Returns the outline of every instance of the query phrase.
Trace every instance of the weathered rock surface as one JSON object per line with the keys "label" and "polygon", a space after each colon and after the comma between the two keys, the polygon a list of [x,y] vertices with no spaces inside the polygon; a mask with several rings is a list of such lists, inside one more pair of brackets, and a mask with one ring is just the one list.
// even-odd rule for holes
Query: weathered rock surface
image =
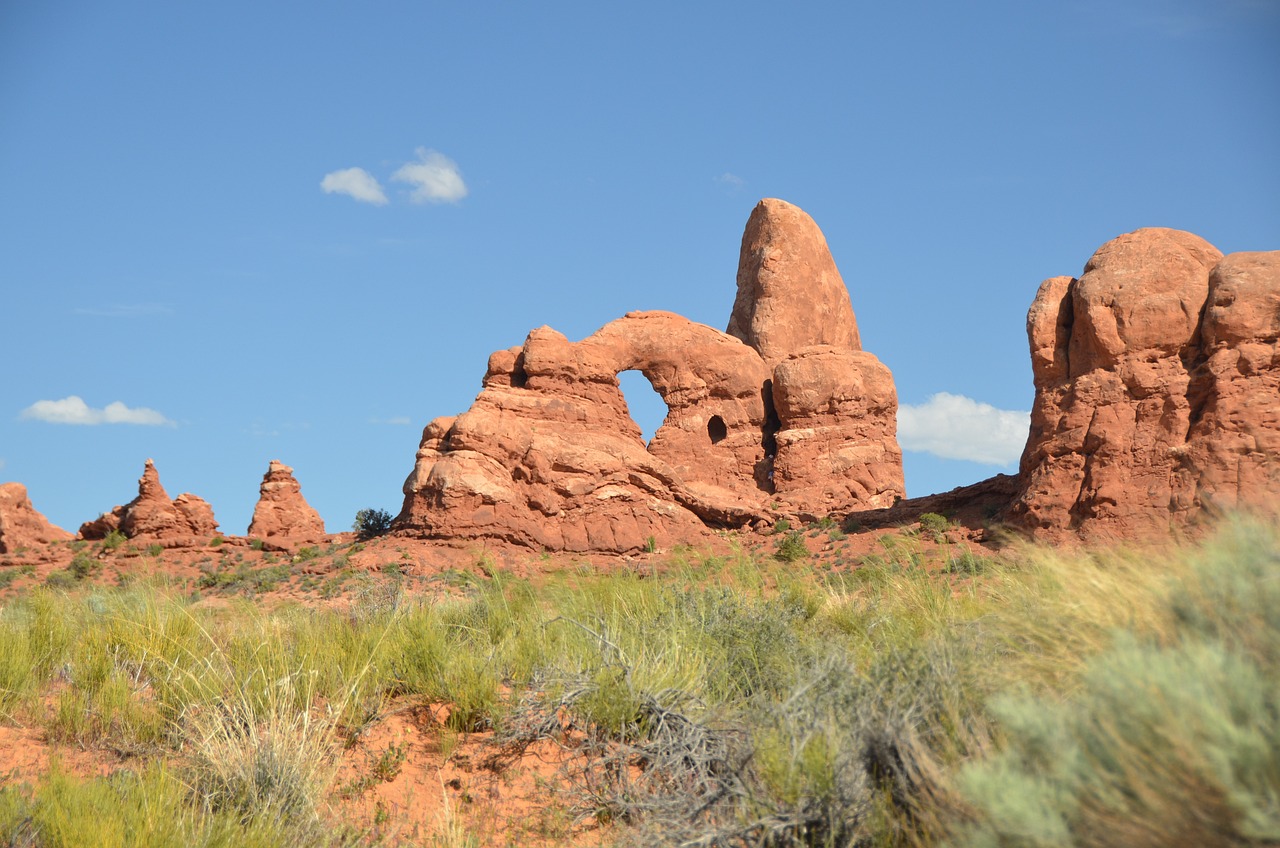
{"label": "weathered rock surface", "polygon": [[[553,550],[626,552],[643,549],[651,538],[660,546],[705,533],[704,521],[716,525],[741,524],[759,516],[756,466],[763,461],[764,385],[768,375],[758,355],[738,340],[672,313],[631,313],[576,344],[546,326],[532,331],[522,348],[492,354],[482,390],[470,410],[455,418],[437,419],[426,427],[414,471],[405,484],[406,500],[397,527],[436,537],[491,537]],[[669,414],[647,449],[619,388],[617,373],[626,370],[641,370],[668,404]]]}
{"label": "weathered rock surface", "polygon": [[73,539],[72,534],[53,525],[32,505],[25,486],[16,482],[0,484],[0,554],[12,553],[21,548],[43,545],[56,541]]}
{"label": "weathered rock surface", "polygon": [[741,245],[737,282],[738,288],[727,331],[756,349],[771,368],[792,354],[810,345],[826,345],[853,350],[861,350],[858,330],[849,295],[823,235],[815,221],[801,209],[780,199],[763,199],[752,212],[745,229]]}
{"label": "weathered rock surface", "polygon": [[1010,508],[1011,521],[1046,535],[1072,530],[1088,536],[1131,536],[1163,531],[1190,520],[1210,504],[1260,504],[1280,494],[1280,362],[1276,342],[1280,311],[1280,252],[1236,254],[1226,257],[1201,238],[1178,230],[1150,228],[1123,235],[1100,247],[1079,278],[1057,277],[1043,282],[1027,317],[1036,393],[1028,442],[1021,461],[1022,489]]}
{"label": "weathered rock surface", "polygon": [[210,505],[199,497],[186,492],[171,501],[159,480],[158,473],[152,460],[148,459],[138,485],[138,497],[123,506],[119,506],[80,527],[79,538],[91,540],[104,538],[113,529],[132,539],[177,545],[205,543],[216,534],[218,526]]}
{"label": "weathered rock surface", "polygon": [[1193,374],[1189,397],[1193,407],[1192,424],[1179,470],[1195,484],[1196,508],[1250,506],[1280,508],[1280,251],[1232,253],[1223,258],[1210,274],[1208,299],[1201,325],[1203,361]]}
{"label": "weathered rock surface", "polygon": [[777,365],[774,371],[773,394],[779,426],[773,482],[779,501],[793,505],[801,516],[811,521],[842,510],[888,508],[904,495],[902,456],[896,437],[897,394],[890,370],[869,353],[823,345],[805,348]]}
{"label": "weathered rock surface", "polygon": [[[547,326],[532,331],[522,346],[496,352],[490,358],[481,393],[469,410],[457,417],[437,419],[426,426],[395,528],[400,532],[450,539],[494,538],[549,550],[628,552],[690,540],[712,528],[741,526],[766,519],[772,510],[799,517],[890,504],[903,494],[901,456],[895,437],[896,395],[888,369],[860,348],[850,299],[819,230],[805,213],[783,201],[766,200],[757,207],[744,235],[737,296],[728,334],[668,312],[631,312],[576,344]],[[616,376],[627,369],[642,372],[667,405],[668,415],[647,447],[629,413]]]}
{"label": "weathered rock surface", "polygon": [[301,486],[293,475],[293,469],[278,460],[272,460],[260,486],[260,495],[247,531],[248,536],[272,545],[290,547],[315,543],[323,540],[326,534],[323,520],[317,511],[308,504],[301,492]]}

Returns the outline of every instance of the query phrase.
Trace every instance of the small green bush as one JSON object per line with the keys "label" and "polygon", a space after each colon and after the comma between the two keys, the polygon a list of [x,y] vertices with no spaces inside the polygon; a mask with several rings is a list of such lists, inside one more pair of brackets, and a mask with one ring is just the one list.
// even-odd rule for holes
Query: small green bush
{"label": "small green bush", "polygon": [[921,530],[935,541],[940,543],[945,541],[945,533],[953,527],[951,523],[945,516],[935,513],[927,512],[920,515],[918,521]]}
{"label": "small green bush", "polygon": [[804,534],[800,531],[793,531],[788,533],[776,543],[775,558],[784,562],[793,563],[805,559],[810,555],[804,540]]}
{"label": "small green bush", "polygon": [[359,510],[356,514],[353,527],[358,539],[362,541],[385,535],[390,531],[393,518],[391,514],[384,510],[371,508]]}
{"label": "small green bush", "polygon": [[101,549],[104,551],[112,552],[118,549],[127,541],[127,537],[122,532],[117,529],[111,529],[101,541]]}

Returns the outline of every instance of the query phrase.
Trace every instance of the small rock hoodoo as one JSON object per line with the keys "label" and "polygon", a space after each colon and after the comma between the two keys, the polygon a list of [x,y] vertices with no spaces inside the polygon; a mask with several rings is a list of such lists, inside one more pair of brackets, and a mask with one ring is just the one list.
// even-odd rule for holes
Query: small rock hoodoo
{"label": "small rock hoodoo", "polygon": [[158,473],[151,459],[146,459],[143,475],[139,480],[137,497],[124,506],[119,506],[80,527],[79,537],[88,540],[102,539],[114,529],[128,538],[177,545],[202,544],[217,534],[218,526],[211,506],[200,497],[185,492],[171,501],[160,481]]}
{"label": "small rock hoodoo", "polygon": [[293,469],[278,460],[272,460],[260,486],[260,494],[246,535],[275,547],[291,548],[321,542],[325,537],[324,522],[318,512],[308,504],[301,492],[301,486],[293,475]]}
{"label": "small rock hoodoo", "polygon": [[[900,449],[896,440],[896,393],[889,369],[862,350],[850,298],[819,228],[800,208],[770,198],[754,209],[743,236],[736,298],[726,334],[669,312],[631,312],[576,344],[547,326],[533,330],[522,346],[496,352],[490,358],[481,393],[462,416],[435,419],[425,429],[396,528],[402,532],[442,539],[493,538],[551,550],[625,552],[692,538],[713,527],[737,527],[763,520],[770,511],[802,517],[887,506],[904,494]],[[616,375],[625,370],[640,370],[669,407],[667,416],[647,448],[628,412]]]}

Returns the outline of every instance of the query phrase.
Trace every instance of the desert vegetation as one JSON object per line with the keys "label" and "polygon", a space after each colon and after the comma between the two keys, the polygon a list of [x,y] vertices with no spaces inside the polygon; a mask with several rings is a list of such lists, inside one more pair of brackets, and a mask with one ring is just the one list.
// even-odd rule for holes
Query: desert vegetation
{"label": "desert vegetation", "polygon": [[[389,561],[379,574],[356,572],[322,598],[271,602],[270,589],[294,569],[327,561],[337,575],[342,551],[250,568],[242,563],[209,569],[198,587],[145,579],[109,587],[94,549],[78,551],[81,567],[10,593],[0,608],[0,732],[21,735],[48,752],[48,767],[0,783],[0,845],[517,845],[846,846],[1269,845],[1280,835],[1280,530],[1256,519],[1227,521],[1202,542],[1141,549],[1062,550],[1012,544],[995,555],[948,543],[946,518],[933,516],[881,536],[878,553],[840,564],[805,555],[804,539],[843,538],[839,526],[781,527],[769,544],[721,553],[682,547],[605,570],[573,564],[519,579],[483,560],[420,586],[394,566],[394,539],[379,540]],[[447,785],[445,766],[466,759],[500,785],[537,755],[536,805],[497,819],[475,815],[484,799]],[[435,768],[444,805],[421,827],[373,798],[412,769]],[[401,741],[377,742],[379,728],[407,714],[420,717]]]}

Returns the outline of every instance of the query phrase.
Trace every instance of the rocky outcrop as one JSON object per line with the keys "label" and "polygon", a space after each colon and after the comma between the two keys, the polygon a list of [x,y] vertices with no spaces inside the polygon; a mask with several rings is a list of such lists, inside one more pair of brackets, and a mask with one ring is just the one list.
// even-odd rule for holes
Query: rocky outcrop
{"label": "rocky outcrop", "polygon": [[0,554],[13,553],[22,548],[45,545],[51,542],[73,539],[72,534],[52,524],[34,508],[23,485],[16,482],[0,484]]}
{"label": "rocky outcrop", "polygon": [[186,492],[171,501],[161,484],[153,461],[148,459],[138,485],[138,497],[123,506],[119,506],[80,527],[79,538],[91,540],[103,538],[114,529],[131,539],[175,545],[192,545],[204,543],[217,534],[218,525],[209,504],[197,496]]}
{"label": "rocky outcrop", "polygon": [[1070,530],[1088,536],[1128,537],[1163,531],[1194,518],[1211,504],[1259,504],[1280,494],[1280,362],[1276,342],[1280,311],[1280,252],[1225,256],[1203,239],[1182,231],[1154,228],[1122,235],[1099,248],[1078,278],[1056,277],[1042,283],[1027,318],[1036,393],[1028,442],[1021,461],[1022,488],[1008,512],[1012,522],[1047,536]]}
{"label": "rocky outcrop", "polygon": [[[399,532],[449,539],[493,538],[550,550],[626,552],[693,539],[710,528],[743,526],[776,513],[801,517],[890,504],[903,494],[901,455],[895,438],[896,394],[888,369],[860,348],[850,301],[820,230],[805,213],[783,201],[765,200],[755,209],[744,236],[737,298],[727,334],[668,312],[631,312],[578,343],[545,326],[531,332],[522,346],[493,353],[477,401],[461,416],[437,419],[426,426],[395,527]],[[668,415],[647,446],[629,413],[616,376],[627,369],[642,372],[667,405]]]}
{"label": "rocky outcrop", "polygon": [[1180,458],[1180,472],[1189,478],[1196,494],[1192,509],[1247,507],[1280,508],[1280,251],[1230,253],[1217,264],[1209,277],[1209,292],[1201,326],[1201,364],[1193,373],[1189,396],[1193,411],[1185,452]]}
{"label": "rocky outcrop", "polygon": [[890,370],[869,353],[823,345],[805,348],[778,364],[774,371],[773,396],[779,423],[773,481],[779,500],[792,506],[802,519],[811,520],[841,511],[890,507],[904,495],[902,456],[896,437],[897,394]]}
{"label": "rocky outcrop", "polygon": [[744,231],[740,252],[736,296],[727,331],[756,349],[771,368],[787,357],[811,345],[830,345],[840,349],[861,350],[860,339],[849,293],[836,266],[824,236],[812,218],[796,206],[778,199],[764,199],[754,208]]}
{"label": "rocky outcrop", "polygon": [[[455,418],[437,419],[426,427],[414,471],[405,484],[406,502],[395,526],[400,529],[441,538],[493,537],[533,547],[557,550],[626,552],[698,537],[707,523],[719,526],[742,524],[759,517],[757,467],[764,459],[761,433],[765,420],[765,400],[760,393],[768,375],[758,355],[738,340],[672,313],[631,313],[576,344],[546,326],[532,331],[522,347],[492,354],[482,390],[470,410]],[[668,416],[647,447],[630,416],[616,376],[621,370],[641,370],[668,405]]]}
{"label": "rocky outcrop", "polygon": [[248,536],[273,546],[288,548],[316,543],[326,538],[324,523],[318,512],[309,505],[301,493],[301,486],[293,475],[293,469],[277,460],[272,460],[260,486],[260,495],[247,532]]}

